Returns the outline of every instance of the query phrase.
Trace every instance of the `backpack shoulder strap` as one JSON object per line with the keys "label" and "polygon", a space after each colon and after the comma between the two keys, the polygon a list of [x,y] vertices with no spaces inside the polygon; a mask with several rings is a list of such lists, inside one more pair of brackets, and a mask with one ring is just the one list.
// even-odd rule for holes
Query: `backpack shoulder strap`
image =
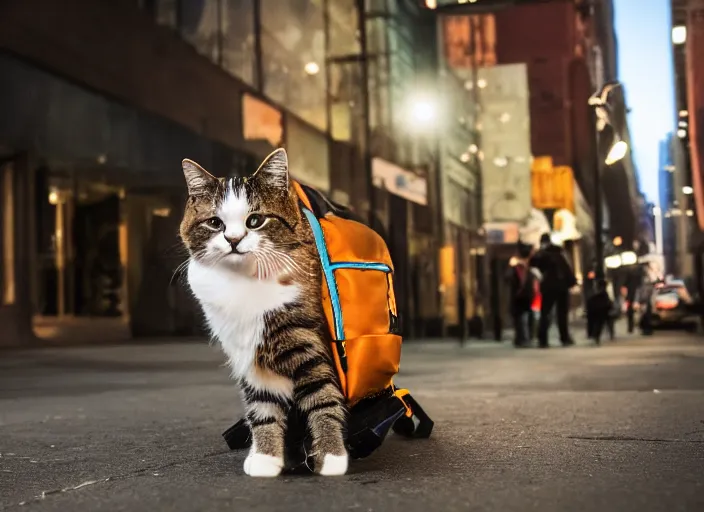
{"label": "backpack shoulder strap", "polygon": [[301,203],[309,210],[313,210],[311,202],[301,184],[296,181],[292,181],[293,186]]}
{"label": "backpack shoulder strap", "polygon": [[317,218],[322,218],[329,214],[348,220],[352,220],[362,224],[366,224],[363,219],[348,208],[333,201],[323,193],[316,189],[295,181],[293,181],[294,187],[303,205],[314,213]]}

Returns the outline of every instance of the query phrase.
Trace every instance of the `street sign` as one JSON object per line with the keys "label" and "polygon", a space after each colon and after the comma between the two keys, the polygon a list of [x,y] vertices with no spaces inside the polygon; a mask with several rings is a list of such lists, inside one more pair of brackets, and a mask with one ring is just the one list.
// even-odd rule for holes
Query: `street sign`
{"label": "street sign", "polygon": [[565,209],[575,213],[574,188],[575,184],[572,169],[568,166],[552,166],[552,159],[548,157],[535,157],[531,172],[531,191],[533,207],[540,209]]}

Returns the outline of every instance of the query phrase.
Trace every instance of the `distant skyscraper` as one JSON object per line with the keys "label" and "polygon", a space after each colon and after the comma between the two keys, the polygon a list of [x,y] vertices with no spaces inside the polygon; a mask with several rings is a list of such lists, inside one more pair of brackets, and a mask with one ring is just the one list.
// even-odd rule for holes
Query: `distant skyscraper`
{"label": "distant skyscraper", "polygon": [[677,246],[677,227],[671,215],[670,210],[675,206],[676,196],[674,174],[674,149],[673,145],[677,143],[673,133],[668,133],[665,139],[661,140],[659,144],[659,165],[658,169],[659,191],[659,205],[661,209],[663,236],[663,246],[665,248],[665,265],[667,270],[670,271],[676,267],[677,259],[677,253],[673,248]]}

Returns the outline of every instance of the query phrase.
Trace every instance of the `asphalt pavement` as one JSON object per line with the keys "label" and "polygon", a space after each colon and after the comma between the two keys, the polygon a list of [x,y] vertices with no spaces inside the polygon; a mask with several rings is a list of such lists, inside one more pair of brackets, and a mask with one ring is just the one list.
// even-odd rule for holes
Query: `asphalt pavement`
{"label": "asphalt pavement", "polygon": [[204,342],[58,348],[0,353],[0,510],[76,512],[85,511],[376,511],[619,511],[704,511],[704,340],[690,334],[666,333],[647,338],[633,337],[595,347],[583,342],[574,347],[545,350],[514,350],[509,343],[469,343],[464,349],[451,342],[406,344],[398,384],[409,388],[437,423],[430,440],[405,440],[392,435],[372,457],[352,463],[348,476],[334,478],[292,474],[272,480],[251,479],[243,474],[244,452],[230,452],[219,434],[239,416],[241,407],[218,348]]}

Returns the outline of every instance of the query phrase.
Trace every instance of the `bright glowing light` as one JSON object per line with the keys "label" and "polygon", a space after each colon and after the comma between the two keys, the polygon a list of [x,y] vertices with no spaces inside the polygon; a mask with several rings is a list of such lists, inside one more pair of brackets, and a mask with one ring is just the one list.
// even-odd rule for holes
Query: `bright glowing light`
{"label": "bright glowing light", "polygon": [[426,99],[419,99],[414,101],[412,105],[412,115],[414,120],[418,122],[426,123],[434,120],[436,113],[435,105],[430,101]]}
{"label": "bright glowing light", "polygon": [[53,190],[49,193],[48,200],[51,205],[57,205],[59,201],[59,196],[57,192]]}
{"label": "bright glowing light", "polygon": [[505,124],[509,122],[511,117],[509,113],[507,112],[505,112],[501,114],[499,118],[500,122]]}
{"label": "bright glowing light", "polygon": [[437,0],[425,0],[425,4],[427,8],[432,9],[436,9],[437,7]]}
{"label": "bright glowing light", "polygon": [[686,110],[680,110],[679,113],[679,117],[687,117],[688,115],[688,111]]}
{"label": "bright glowing light", "polygon": [[687,131],[683,129],[678,129],[677,134],[679,138],[685,138],[687,134]]}
{"label": "bright glowing light", "polygon": [[460,156],[460,160],[465,163],[470,161],[470,156],[469,154],[465,152]]}
{"label": "bright glowing light", "polygon": [[604,259],[604,264],[606,268],[613,269],[619,268],[621,265],[621,256],[619,255],[613,255],[605,258]]}
{"label": "bright glowing light", "polygon": [[624,141],[617,141],[610,149],[604,162],[608,165],[612,165],[617,162],[624,158],[626,154],[628,149],[628,144]]}
{"label": "bright glowing light", "polygon": [[637,263],[638,259],[638,258],[635,252],[631,251],[622,252],[620,256],[622,265],[632,265]]}
{"label": "bright glowing light", "polygon": [[692,187],[690,186],[684,186],[682,187],[682,191],[685,195],[689,195],[693,194],[694,191]]}
{"label": "bright glowing light", "polygon": [[502,156],[498,156],[493,159],[493,163],[498,167],[506,167],[508,164],[508,160],[507,158]]}
{"label": "bright glowing light", "polygon": [[689,217],[692,217],[694,215],[694,211],[690,209],[686,211],[686,215]]}
{"label": "bright glowing light", "polygon": [[677,45],[686,43],[687,31],[685,26],[680,25],[672,28],[672,42]]}
{"label": "bright glowing light", "polygon": [[473,154],[476,154],[478,151],[478,146],[475,144],[471,144],[469,147],[469,152]]}
{"label": "bright glowing light", "polygon": [[317,74],[320,72],[320,68],[318,64],[312,61],[305,64],[304,69],[305,73],[312,76]]}
{"label": "bright glowing light", "polygon": [[613,240],[613,244],[614,246],[618,246],[622,245],[623,241],[622,237],[618,236],[616,236]]}
{"label": "bright glowing light", "polygon": [[479,79],[477,82],[478,87],[481,89],[485,88],[487,85],[487,81],[484,79]]}
{"label": "bright glowing light", "polygon": [[688,125],[687,121],[679,121],[678,126],[681,127],[686,128]]}
{"label": "bright glowing light", "polygon": [[652,210],[654,216],[660,216],[662,213],[662,211],[660,207],[658,206],[654,206]]}

